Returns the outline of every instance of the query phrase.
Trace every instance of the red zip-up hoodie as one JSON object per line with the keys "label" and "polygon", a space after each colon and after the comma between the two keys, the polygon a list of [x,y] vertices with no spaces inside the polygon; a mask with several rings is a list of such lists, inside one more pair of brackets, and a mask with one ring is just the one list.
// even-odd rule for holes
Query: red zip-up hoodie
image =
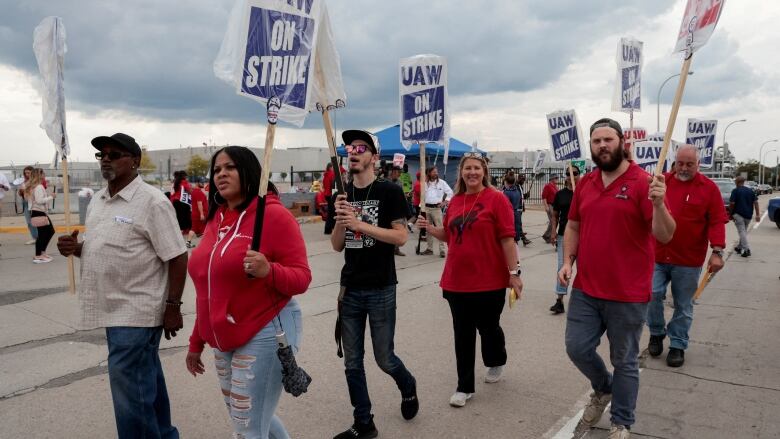
{"label": "red zip-up hoodie", "polygon": [[202,352],[205,343],[223,352],[231,351],[247,343],[283,309],[293,295],[305,293],[311,281],[311,274],[308,264],[304,241],[298,224],[292,215],[280,202],[278,196],[267,194],[266,206],[260,251],[271,263],[271,270],[265,278],[251,279],[247,277],[243,268],[243,260],[251,243],[257,205],[256,199],[242,212],[229,211],[225,206],[219,209],[212,220],[207,223],[203,238],[189,258],[188,270],[196,289],[196,321],[190,340],[189,351]]}

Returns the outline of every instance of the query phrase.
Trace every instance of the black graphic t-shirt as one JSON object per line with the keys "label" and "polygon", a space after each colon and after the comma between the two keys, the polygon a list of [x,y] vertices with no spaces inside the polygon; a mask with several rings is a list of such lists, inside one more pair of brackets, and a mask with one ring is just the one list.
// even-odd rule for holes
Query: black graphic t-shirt
{"label": "black graphic t-shirt", "polygon": [[568,220],[568,214],[573,196],[573,191],[570,189],[565,187],[559,190],[556,194],[552,205],[553,209],[559,213],[558,222],[558,235],[564,235],[565,230]]}
{"label": "black graphic t-shirt", "polygon": [[[341,273],[341,285],[349,288],[360,289],[378,288],[396,284],[397,282],[394,259],[394,245],[382,242],[368,235],[347,230],[345,236],[345,264]],[[392,221],[407,218],[407,207],[405,198],[401,187],[383,179],[378,179],[366,188],[356,188],[350,183],[345,189],[347,200],[362,221],[383,228],[390,229]]]}

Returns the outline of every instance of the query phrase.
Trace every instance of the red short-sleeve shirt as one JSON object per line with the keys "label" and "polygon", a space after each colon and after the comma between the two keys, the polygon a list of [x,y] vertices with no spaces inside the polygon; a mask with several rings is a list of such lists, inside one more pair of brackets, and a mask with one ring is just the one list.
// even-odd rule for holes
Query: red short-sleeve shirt
{"label": "red short-sleeve shirt", "polygon": [[600,170],[588,174],[577,184],[569,213],[569,220],[579,222],[579,243],[577,251],[577,272],[573,286],[588,295],[597,298],[622,302],[648,302],[651,297],[654,260],[654,238],[652,234],[652,224],[653,206],[648,197],[649,187],[648,174],[632,162],[626,172],[605,188],[602,181]]}
{"label": "red short-sleeve shirt", "polygon": [[477,292],[498,290],[507,287],[509,280],[508,267],[501,244],[501,238],[514,238],[514,214],[507,198],[499,190],[487,188],[476,194],[459,194],[454,196],[450,202],[443,222],[447,236],[448,252],[440,284],[443,290],[455,292]]}

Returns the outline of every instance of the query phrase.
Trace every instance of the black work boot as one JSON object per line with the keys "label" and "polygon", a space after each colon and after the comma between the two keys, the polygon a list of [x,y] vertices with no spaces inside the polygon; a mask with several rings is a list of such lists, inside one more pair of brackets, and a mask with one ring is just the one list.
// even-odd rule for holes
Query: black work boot
{"label": "black work boot", "polygon": [[684,363],[684,351],[680,349],[676,348],[670,348],[666,360],[668,367],[681,367]]}
{"label": "black work boot", "polygon": [[356,420],[349,429],[335,436],[334,439],[370,439],[378,437],[378,432],[373,421],[373,414],[368,422],[369,423],[360,423]]}
{"label": "black work boot", "polygon": [[666,336],[659,336],[651,335],[648,346],[648,350],[651,356],[656,357],[660,356],[663,351],[663,340]]}

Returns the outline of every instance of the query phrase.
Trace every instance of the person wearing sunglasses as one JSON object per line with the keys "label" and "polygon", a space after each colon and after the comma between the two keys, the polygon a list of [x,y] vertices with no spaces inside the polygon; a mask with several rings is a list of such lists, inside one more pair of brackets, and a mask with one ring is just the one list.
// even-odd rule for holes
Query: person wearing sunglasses
{"label": "person wearing sunglasses", "polygon": [[342,341],[346,378],[351,402],[354,408],[352,427],[337,435],[333,439],[350,439],[373,438],[378,435],[373,419],[364,366],[364,339],[367,319],[370,326],[374,356],[378,366],[394,380],[401,394],[401,413],[404,419],[409,420],[415,417],[419,408],[416,389],[416,380],[394,351],[394,337],[396,321],[396,289],[397,281],[394,256],[395,246],[403,246],[408,239],[406,201],[401,187],[387,180],[376,178],[374,171],[380,149],[378,141],[373,134],[360,130],[345,130],[342,135],[348,156],[349,170],[353,180],[345,189],[346,194],[338,194],[336,202],[336,225],[331,236],[332,247],[338,252],[344,252],[345,263],[341,272],[337,327],[337,340]]}
{"label": "person wearing sunglasses", "polygon": [[[563,267],[563,244],[564,234],[568,218],[568,213],[574,193],[570,176],[564,179],[564,188],[556,192],[554,199],[551,205],[552,209],[552,218],[551,226],[554,233],[556,233],[556,238],[550,240],[551,245],[556,248],[557,254],[557,259],[556,282],[555,288],[556,300],[554,304],[550,307],[550,311],[557,315],[565,312],[565,307],[563,303],[563,297],[568,293],[568,287],[560,282],[557,278],[557,272]],[[572,172],[575,182],[579,181],[580,172],[576,167],[572,167]]]}
{"label": "person wearing sunglasses", "polygon": [[441,226],[436,226],[420,215],[416,224],[435,237],[448,243],[449,250],[440,282],[444,297],[450,306],[453,322],[457,373],[458,377],[457,387],[449,402],[452,407],[464,407],[475,391],[475,348],[477,330],[481,336],[482,360],[488,369],[483,381],[494,384],[500,380],[507,357],[504,333],[500,325],[500,318],[506,298],[508,288],[514,289],[519,299],[523,287],[519,266],[518,250],[515,240],[515,226],[513,208],[505,195],[490,185],[487,163],[480,153],[468,152],[460,161],[455,192]]}
{"label": "person wearing sunglasses", "polygon": [[144,182],[138,172],[142,152],[134,138],[122,133],[97,137],[90,142],[96,149],[102,175],[108,186],[97,192],[88,206],[85,223],[87,234],[82,242],[78,242],[78,231],[59,237],[57,245],[61,255],[81,257],[81,276],[79,298],[81,328],[105,327],[108,351],[108,373],[119,439],[145,437],[178,438],[178,430],[172,425],[168,394],[158,352],[162,333],[170,340],[183,326],[180,308],[187,267],[187,253],[184,241],[179,231],[173,206],[158,189]]}

